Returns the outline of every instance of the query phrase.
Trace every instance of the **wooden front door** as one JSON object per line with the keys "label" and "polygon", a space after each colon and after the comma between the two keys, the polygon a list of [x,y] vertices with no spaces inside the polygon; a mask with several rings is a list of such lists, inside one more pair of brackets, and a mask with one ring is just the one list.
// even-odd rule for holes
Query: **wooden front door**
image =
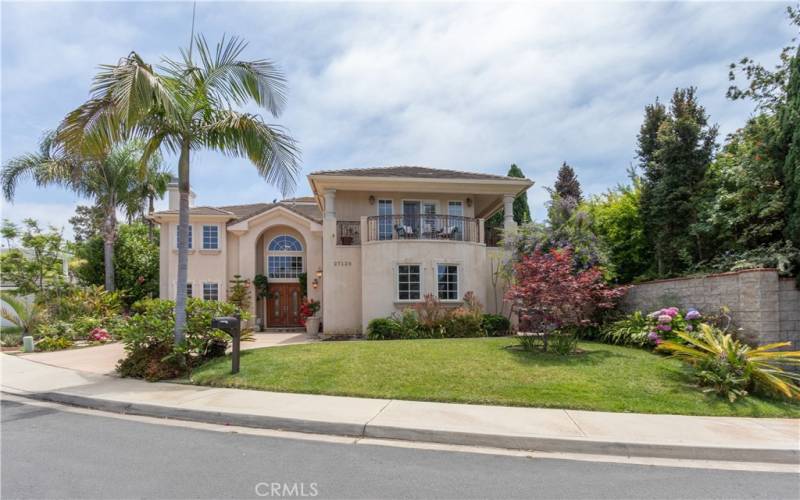
{"label": "wooden front door", "polygon": [[270,328],[279,327],[295,327],[300,325],[299,311],[301,299],[300,298],[300,288],[298,283],[277,283],[269,285],[269,290],[270,296],[267,300],[267,317],[266,326]]}

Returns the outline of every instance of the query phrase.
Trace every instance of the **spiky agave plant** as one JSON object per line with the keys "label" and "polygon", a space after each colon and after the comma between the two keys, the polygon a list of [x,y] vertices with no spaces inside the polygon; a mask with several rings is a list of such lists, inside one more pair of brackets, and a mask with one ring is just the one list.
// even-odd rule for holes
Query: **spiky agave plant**
{"label": "spiky agave plant", "polygon": [[677,337],[686,343],[667,341],[660,344],[657,349],[672,353],[672,357],[678,358],[693,367],[700,384],[728,397],[732,401],[753,389],[770,394],[778,394],[791,399],[800,399],[800,388],[797,383],[800,379],[800,373],[783,369],[793,366],[800,366],[800,351],[775,350],[791,346],[791,342],[777,342],[753,348],[737,340],[733,336],[707,324],[701,324],[697,333],[676,332]]}

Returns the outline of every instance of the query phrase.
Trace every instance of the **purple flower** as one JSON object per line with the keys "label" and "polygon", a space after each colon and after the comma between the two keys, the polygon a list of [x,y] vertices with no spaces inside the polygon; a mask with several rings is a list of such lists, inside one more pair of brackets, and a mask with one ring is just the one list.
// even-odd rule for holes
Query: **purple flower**
{"label": "purple flower", "polygon": [[652,331],[648,333],[648,338],[651,342],[655,342],[659,340],[660,338],[657,332],[653,331]]}
{"label": "purple flower", "polygon": [[684,319],[691,320],[699,319],[701,316],[700,312],[695,309],[689,309]]}
{"label": "purple flower", "polygon": [[663,314],[667,315],[674,318],[679,312],[678,308],[675,307],[671,307],[663,310]]}
{"label": "purple flower", "polygon": [[667,324],[671,323],[672,319],[672,317],[666,314],[663,314],[658,316],[658,322],[662,324]]}
{"label": "purple flower", "polygon": [[686,327],[686,331],[691,331],[689,332],[693,331],[693,326],[691,324],[687,324]]}
{"label": "purple flower", "polygon": [[668,332],[672,330],[672,328],[670,325],[660,324],[655,327],[659,330],[663,331]]}

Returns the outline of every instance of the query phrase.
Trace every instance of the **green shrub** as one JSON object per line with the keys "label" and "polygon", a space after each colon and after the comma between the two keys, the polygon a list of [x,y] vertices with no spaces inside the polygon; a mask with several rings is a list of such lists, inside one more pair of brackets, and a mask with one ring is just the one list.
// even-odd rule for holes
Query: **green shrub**
{"label": "green shrub", "polygon": [[402,335],[402,328],[399,322],[392,318],[377,318],[370,321],[367,328],[367,339],[372,340],[391,340],[403,338]]}
{"label": "green shrub", "polygon": [[547,335],[547,350],[555,353],[559,355],[567,355],[576,351],[578,338],[574,331],[566,330],[560,330]]}
{"label": "green shrub", "polygon": [[36,350],[43,351],[52,351],[66,349],[73,346],[73,342],[69,338],[63,337],[53,337],[45,336],[38,340],[35,345]]}
{"label": "green shrub", "polygon": [[609,324],[603,326],[600,333],[599,340],[608,343],[613,344],[644,347],[651,344],[648,335],[651,330],[650,321],[639,310],[635,312]]}
{"label": "green shrub", "polygon": [[134,304],[131,309],[135,314],[116,328],[125,346],[126,356],[119,364],[117,369],[122,376],[141,378],[152,381],[168,378],[173,378],[190,373],[192,368],[210,358],[223,354],[229,339],[228,335],[217,329],[210,328],[212,317],[242,314],[234,304],[216,301],[208,301],[192,298],[187,301],[187,322],[184,344],[174,345],[174,302],[169,300],[145,299]]}
{"label": "green shrub", "polygon": [[480,337],[487,336],[482,326],[482,315],[475,314],[462,308],[458,308],[448,315],[443,323],[444,329],[444,336],[447,338],[457,338]]}
{"label": "green shrub", "polygon": [[484,314],[482,318],[481,325],[486,334],[491,337],[496,337],[508,335],[511,327],[509,319],[503,315],[495,314]]}

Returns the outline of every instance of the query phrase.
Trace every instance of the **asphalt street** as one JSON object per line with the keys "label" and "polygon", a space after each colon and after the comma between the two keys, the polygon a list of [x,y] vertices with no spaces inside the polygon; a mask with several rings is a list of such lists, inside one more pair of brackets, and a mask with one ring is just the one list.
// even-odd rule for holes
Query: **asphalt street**
{"label": "asphalt street", "polygon": [[358,444],[331,443],[178,427],[63,411],[56,407],[42,407],[6,400],[2,402],[2,432],[0,444],[2,498],[385,498],[763,498],[767,499],[800,498],[800,476],[795,474],[667,467],[532,458]]}

